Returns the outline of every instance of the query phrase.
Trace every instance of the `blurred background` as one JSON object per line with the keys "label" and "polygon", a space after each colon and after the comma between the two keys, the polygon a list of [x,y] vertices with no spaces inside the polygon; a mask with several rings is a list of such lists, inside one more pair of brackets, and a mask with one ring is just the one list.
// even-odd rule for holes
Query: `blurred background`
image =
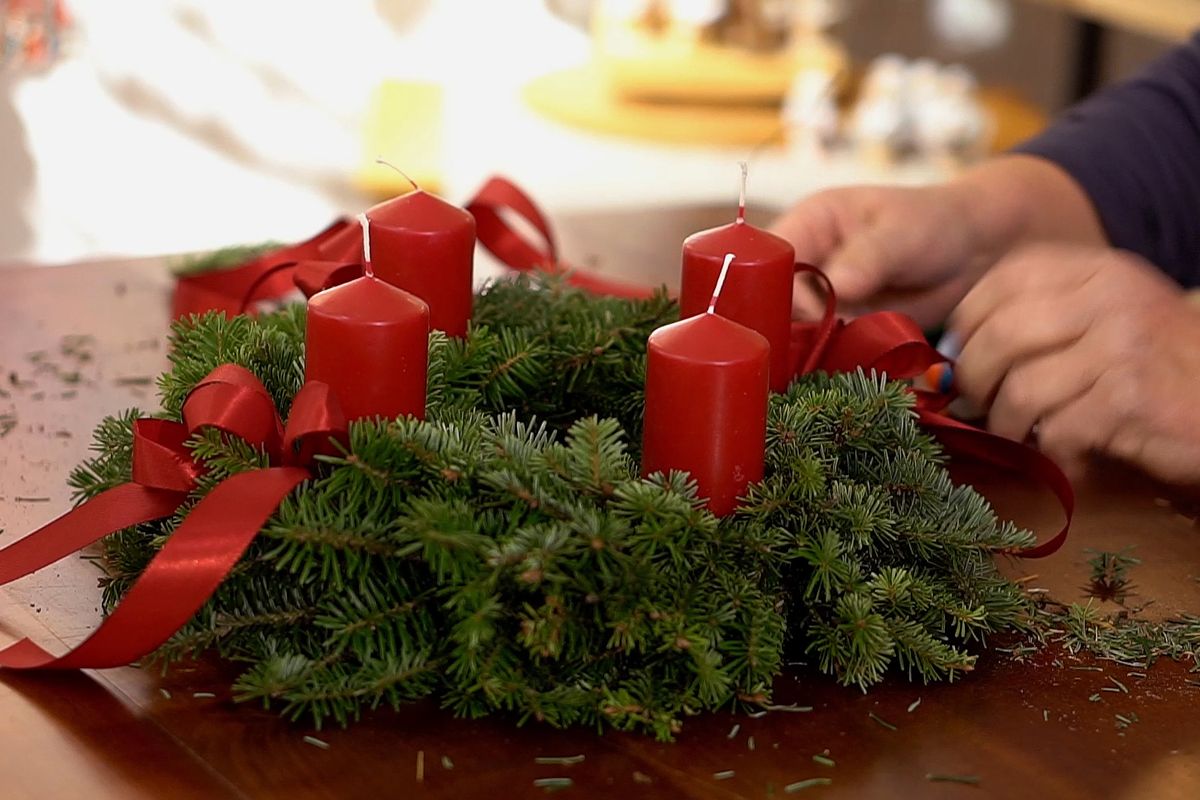
{"label": "blurred background", "polygon": [[265,0],[0,0],[0,266],[200,251],[235,243],[306,238],[340,213],[354,213],[407,187],[397,173],[372,163],[381,155],[445,197],[462,204],[489,174],[503,174],[527,189],[551,214],[736,204],[736,161],[750,160],[750,198],[762,224],[772,211],[824,186],[862,182],[918,183],[938,180],[1039,130],[1053,114],[1090,91],[1126,76],[1200,26],[1200,0],[360,0],[287,4]]}

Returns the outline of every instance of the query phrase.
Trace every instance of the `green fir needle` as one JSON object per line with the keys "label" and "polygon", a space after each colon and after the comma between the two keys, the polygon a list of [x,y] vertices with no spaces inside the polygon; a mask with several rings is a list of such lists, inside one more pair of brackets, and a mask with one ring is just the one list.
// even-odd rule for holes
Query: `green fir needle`
{"label": "green fir needle", "polygon": [[560,756],[541,756],[533,758],[536,765],[574,765],[585,761],[585,755],[579,754],[580,755],[558,757]]}
{"label": "green fir needle", "polygon": [[927,773],[925,776],[926,780],[932,782],[940,782],[955,783],[976,786],[980,785],[981,780],[978,776],[949,774]]}
{"label": "green fir needle", "polygon": [[784,794],[792,794],[812,788],[822,786],[827,786],[832,784],[832,778],[824,777],[817,777],[794,782],[789,784],[784,787]]}
{"label": "green fir needle", "polygon": [[533,782],[534,787],[541,788],[547,792],[551,792],[565,789],[573,786],[573,780],[568,777],[551,777],[535,779]]}
{"label": "green fir needle", "polygon": [[869,717],[882,727],[893,732],[897,730],[897,726],[881,718],[873,712],[869,712]]}

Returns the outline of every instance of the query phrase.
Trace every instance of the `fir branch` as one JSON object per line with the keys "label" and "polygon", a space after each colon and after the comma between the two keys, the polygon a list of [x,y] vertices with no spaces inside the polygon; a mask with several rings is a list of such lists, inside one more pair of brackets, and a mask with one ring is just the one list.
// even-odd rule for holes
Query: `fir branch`
{"label": "fir branch", "polygon": [[107,490],[129,481],[132,473],[133,423],[142,414],[136,409],[129,409],[116,416],[106,417],[95,429],[90,450],[96,454],[75,467],[68,478],[68,484],[72,490],[72,498],[78,503],[85,501]]}
{"label": "fir branch", "polygon": [[267,242],[259,244],[231,246],[201,255],[184,257],[171,266],[171,270],[178,278],[202,274],[207,272],[238,267],[255,258],[282,246],[282,243]]}

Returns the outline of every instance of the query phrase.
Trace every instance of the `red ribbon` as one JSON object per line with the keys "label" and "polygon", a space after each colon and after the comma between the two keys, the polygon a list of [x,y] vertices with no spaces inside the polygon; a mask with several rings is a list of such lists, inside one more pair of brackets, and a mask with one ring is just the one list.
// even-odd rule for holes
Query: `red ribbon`
{"label": "red ribbon", "polygon": [[285,428],[268,393],[259,380],[244,367],[228,364],[216,368],[191,391],[183,407],[183,422],[141,418],[134,423],[132,481],[106,491],[0,552],[0,586],[55,562],[113,532],[170,515],[185,501],[202,472],[185,445],[188,438],[200,429],[215,428],[240,437],[268,453],[274,466],[229,477],[213,489],[191,510],[113,612],[85,642],[57,658],[26,638],[0,651],[0,667],[19,669],[68,669],[113,667],[131,663],[158,648],[188,621],[217,589],[278,505],[298,484],[311,477],[310,458],[334,436],[343,436],[347,425],[327,385],[307,383],[296,396]]}
{"label": "red ribbon", "polygon": [[[646,298],[653,294],[652,290],[642,285],[616,280],[565,265],[559,259],[554,237],[547,221],[532,199],[513,183],[501,177],[491,177],[465,207],[475,216],[477,238],[502,264],[520,272],[539,271],[565,276],[566,284],[597,294],[634,299]],[[532,241],[507,222],[505,215],[511,215],[521,219],[542,237],[540,242]]]}
{"label": "red ribbon", "polygon": [[[846,323],[836,317],[836,296],[824,274],[814,267],[797,264],[797,270],[813,275],[825,289],[826,308],[820,323],[792,323],[791,362],[795,376],[818,370],[833,372],[874,369],[895,379],[909,379],[946,359],[930,346],[913,320],[896,312],[877,312]],[[568,284],[597,294],[641,299],[652,295],[651,289],[565,266],[559,258],[553,232],[544,214],[527,194],[505,178],[492,177],[466,206],[476,219],[478,240],[507,267],[520,272],[539,271],[564,275]],[[222,292],[220,309],[242,312],[263,298],[283,296],[295,283],[307,297],[362,274],[357,262],[362,241],[349,223],[343,220],[295,248],[284,248],[236,270],[214,272],[209,289]],[[951,398],[940,394],[916,391],[918,422],[941,442],[947,454],[1013,472],[1043,484],[1055,494],[1065,512],[1066,522],[1054,538],[1018,554],[1027,558],[1043,557],[1057,550],[1065,540],[1074,508],[1074,494],[1068,479],[1054,463],[1034,449],[978,429],[938,413]],[[529,237],[508,221],[518,218],[539,237]],[[250,278],[223,281],[246,270]],[[211,306],[189,308],[200,313]],[[198,282],[203,276],[183,280]],[[179,314],[179,291],[175,305]]]}
{"label": "red ribbon", "polygon": [[[178,279],[174,292],[172,314],[174,318],[216,310],[232,315],[245,312],[258,301],[280,299],[297,287],[307,296],[360,276],[362,239],[356,224],[341,218],[309,240],[272,251],[236,268],[215,270]],[[636,283],[616,280],[561,263],[553,234],[548,221],[531,198],[509,180],[494,176],[468,202],[465,208],[475,216],[478,241],[508,268],[521,272],[539,271],[562,276],[569,285],[597,294],[636,299],[650,297],[654,291]],[[526,235],[508,222],[513,218],[521,219],[540,236],[540,241]]]}
{"label": "red ribbon", "polygon": [[[814,371],[841,372],[857,370],[884,372],[892,379],[912,379],[934,364],[949,360],[928,344],[920,328],[910,317],[894,312],[875,312],[845,323],[836,317],[836,295],[827,277],[818,269],[809,265],[797,264],[797,272],[810,274],[822,285],[825,297],[825,309],[821,320],[816,323],[793,322],[792,329],[791,365],[796,376]],[[917,392],[918,423],[939,441],[948,455],[1014,473],[1024,479],[1032,479],[1048,488],[1057,498],[1066,516],[1061,529],[1047,541],[1012,554],[1027,558],[1045,557],[1058,550],[1067,538],[1075,504],[1074,493],[1069,480],[1052,460],[1031,447],[979,429],[939,413],[950,398],[932,393]]]}
{"label": "red ribbon", "polygon": [[213,270],[194,275],[181,276],[176,283],[172,300],[172,317],[177,318],[214,310],[231,315],[239,313],[249,304],[258,301],[281,298],[293,290],[292,267],[299,261],[329,259],[357,261],[361,242],[359,237],[353,249],[349,246],[346,233],[357,227],[345,218],[336,221],[312,238],[303,242],[273,250],[237,267]]}

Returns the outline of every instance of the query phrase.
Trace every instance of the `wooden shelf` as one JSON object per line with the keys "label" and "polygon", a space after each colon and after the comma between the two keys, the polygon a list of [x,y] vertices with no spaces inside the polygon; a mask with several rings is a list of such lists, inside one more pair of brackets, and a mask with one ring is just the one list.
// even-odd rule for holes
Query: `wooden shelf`
{"label": "wooden shelf", "polygon": [[1090,20],[1114,27],[1173,41],[1183,41],[1200,28],[1200,0],[1031,0],[1040,4],[1056,7]]}

